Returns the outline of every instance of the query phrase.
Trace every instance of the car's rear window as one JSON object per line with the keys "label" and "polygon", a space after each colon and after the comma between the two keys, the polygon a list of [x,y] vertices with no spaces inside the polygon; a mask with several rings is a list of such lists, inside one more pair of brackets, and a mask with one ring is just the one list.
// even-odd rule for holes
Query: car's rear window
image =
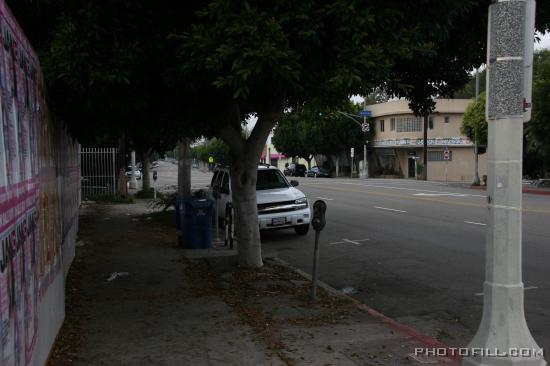
{"label": "car's rear window", "polygon": [[259,190],[272,189],[283,188],[287,188],[288,184],[286,180],[282,174],[278,170],[270,169],[268,170],[258,170],[257,175],[257,180],[256,189]]}

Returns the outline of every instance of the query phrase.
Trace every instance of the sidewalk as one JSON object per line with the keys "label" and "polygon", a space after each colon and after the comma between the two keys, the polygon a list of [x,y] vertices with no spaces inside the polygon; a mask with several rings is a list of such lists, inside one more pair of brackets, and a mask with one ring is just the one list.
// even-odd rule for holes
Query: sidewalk
{"label": "sidewalk", "polygon": [[415,356],[415,348],[440,346],[433,339],[422,337],[412,329],[402,326],[345,296],[334,294],[331,290],[319,289],[320,301],[314,304],[309,302],[310,282],[301,274],[276,259],[266,259],[264,267],[259,271],[238,269],[236,256],[226,249],[190,251],[175,246],[177,233],[171,225],[173,212],[152,214],[143,201],[132,205],[91,205],[81,209],[80,237],[85,245],[77,249],[77,257],[70,271],[67,292],[67,317],[50,360],[50,365],[346,365],[459,364],[455,358]]}

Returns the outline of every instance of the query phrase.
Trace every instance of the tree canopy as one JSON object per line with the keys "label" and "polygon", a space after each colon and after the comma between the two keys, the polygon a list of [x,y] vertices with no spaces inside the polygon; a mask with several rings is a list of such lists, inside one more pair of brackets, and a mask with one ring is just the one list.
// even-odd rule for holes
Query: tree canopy
{"label": "tree canopy", "polygon": [[[309,162],[313,155],[318,154],[329,156],[338,156],[348,151],[352,147],[358,150],[362,148],[366,138],[360,127],[360,123],[351,116],[358,114],[362,107],[347,101],[339,107],[330,109],[324,108],[317,108],[310,106],[303,106],[299,109],[290,113],[286,113],[278,123],[274,131],[273,142],[277,150],[291,156],[300,156]],[[347,117],[342,113],[348,113]]]}
{"label": "tree canopy", "polygon": [[485,114],[486,104],[486,95],[484,91],[480,95],[478,100],[469,104],[463,115],[462,123],[460,129],[461,133],[468,136],[473,140],[477,138],[478,145],[485,146],[487,145],[487,139],[488,127]]}
{"label": "tree canopy", "polygon": [[[275,0],[259,2],[220,0],[180,2],[145,0],[42,0],[11,0],[10,5],[38,49],[56,115],[81,142],[113,140],[123,134],[132,143],[143,146],[174,140],[183,135],[216,135],[228,145],[232,160],[231,179],[239,241],[241,264],[257,268],[261,263],[260,241],[257,221],[255,195],[256,167],[268,134],[287,109],[307,104],[337,106],[354,94],[366,95],[376,87],[382,87],[390,95],[408,98],[414,113],[425,114],[433,109],[433,95],[444,96],[461,87],[468,78],[468,71],[480,65],[485,57],[487,7],[491,0],[419,0],[413,3],[403,0],[375,0],[367,2],[356,0],[316,1]],[[539,2],[538,29],[549,29],[548,3]],[[259,119],[249,137],[242,136],[243,120],[253,114]]]}
{"label": "tree canopy", "polygon": [[533,177],[541,177],[550,172],[550,50],[543,50],[535,53],[534,58],[533,86],[532,103],[532,119],[529,123],[525,124],[525,150],[524,169],[527,174]]}

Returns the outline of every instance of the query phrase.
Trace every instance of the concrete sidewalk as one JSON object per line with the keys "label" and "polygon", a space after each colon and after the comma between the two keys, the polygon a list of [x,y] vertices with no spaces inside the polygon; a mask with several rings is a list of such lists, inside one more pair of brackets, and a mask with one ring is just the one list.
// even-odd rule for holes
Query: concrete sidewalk
{"label": "concrete sidewalk", "polygon": [[423,336],[330,289],[320,289],[320,299],[316,304],[309,301],[310,283],[306,276],[275,259],[266,258],[264,267],[260,270],[238,269],[235,253],[223,248],[194,251],[183,250],[175,245],[177,234],[171,224],[173,213],[153,214],[142,201],[132,205],[93,205],[81,208],[80,236],[85,246],[77,248],[77,257],[69,275],[67,307],[67,318],[50,359],[50,365],[392,365],[434,363],[457,364],[458,359],[415,355],[415,349],[441,346],[437,341]]}

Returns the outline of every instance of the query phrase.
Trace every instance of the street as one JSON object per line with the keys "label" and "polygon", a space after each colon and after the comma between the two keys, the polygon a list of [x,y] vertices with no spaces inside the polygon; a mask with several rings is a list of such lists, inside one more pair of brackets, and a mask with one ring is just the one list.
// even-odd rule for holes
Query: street
{"label": "street", "polygon": [[[296,178],[301,184],[297,187],[308,196],[311,205],[316,199],[324,199],[328,206],[326,227],[321,234],[319,278],[337,289],[351,287],[352,296],[386,315],[439,339],[451,346],[465,346],[472,338],[480,321],[483,299],[481,292],[484,279],[485,238],[487,215],[485,191],[448,186],[441,183],[410,180],[381,180]],[[525,308],[528,325],[539,346],[550,350],[550,319],[547,306],[550,302],[550,294],[547,283],[550,273],[547,263],[550,258],[550,196],[523,194],[523,279],[525,286]],[[314,233],[311,229],[307,236],[297,236],[293,230],[262,232],[264,252],[276,251],[279,257],[307,272],[311,271]],[[210,174],[193,169],[193,186],[198,187],[208,185]]]}

